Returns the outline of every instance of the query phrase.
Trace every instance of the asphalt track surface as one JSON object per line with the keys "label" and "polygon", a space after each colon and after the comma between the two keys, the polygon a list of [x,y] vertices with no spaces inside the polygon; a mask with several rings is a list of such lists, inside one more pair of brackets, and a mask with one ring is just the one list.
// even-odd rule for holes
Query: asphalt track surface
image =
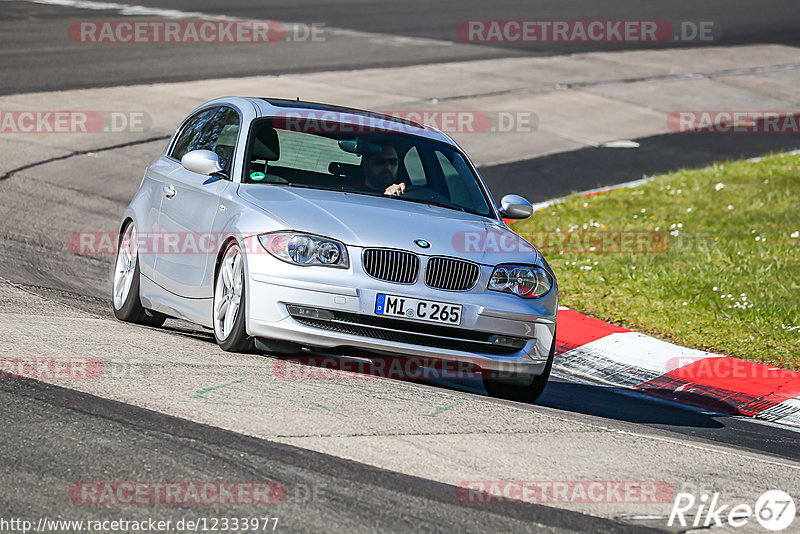
{"label": "asphalt track surface", "polygon": [[[297,490],[280,511],[287,531],[345,530],[350,531],[570,531],[625,532],[644,528],[543,505],[514,505],[483,509],[453,500],[455,487],[284,444],[254,438],[67,389],[31,381],[3,380],[0,385],[4,424],[0,445],[0,515],[37,517],[58,512],[65,517],[114,518],[119,512],[109,507],[63,509],[62,491],[76,480],[166,480],[271,479]],[[113,224],[137,186],[123,176],[135,175],[164,145],[160,140],[106,151],[103,165],[125,172],[92,176],[91,159],[79,156],[37,165],[0,179],[2,218],[0,225],[0,277],[48,299],[104,317],[112,316],[108,301],[110,258],[77,257],[63,250],[65,235],[58,223],[88,217],[97,225]],[[144,52],[128,48],[90,52],[74,50],[50,38],[29,17],[63,30],[65,20],[112,18],[108,13],[12,2],[2,4],[0,58],[5,72],[15,73],[0,80],[0,93],[252,74],[252,65],[205,55],[201,60]],[[741,451],[758,451],[776,459],[800,460],[800,434],[786,429],[688,408],[557,375],[537,406],[524,407],[534,413],[564,413],[575,419],[700,445],[720,443]],[[793,148],[794,139],[741,136],[723,147],[669,136],[639,140],[649,151],[593,150],[482,169],[496,195],[506,179],[526,186],[532,201],[566,194],[582,185],[555,180],[573,165],[599,169],[587,186],[607,185],[679,166],[701,164],[716,158],[758,154],[778,148]],[[168,7],[243,17],[326,23],[331,26],[438,40],[456,22],[469,18],[531,18],[531,5],[448,2],[420,21],[418,5],[398,2],[376,14],[377,4],[365,2],[346,12],[334,3],[325,7],[300,1],[266,9],[253,2],[227,3],[224,10],[199,2],[175,2]],[[685,10],[680,18],[702,20],[722,11],[724,36],[730,42],[795,42],[798,13],[791,2],[763,4],[755,18],[746,3],[674,3],[662,14],[633,2],[618,4],[617,19],[639,16],[673,18],[677,10]],[[570,50],[456,45],[444,54],[421,46],[417,52],[374,46],[366,57],[339,56],[340,63],[323,67],[349,68],[535,53],[565,53]],[[590,18],[601,9],[584,3],[564,2],[536,5],[537,18]],[[319,69],[314,50],[290,56],[282,66],[262,65],[257,72],[269,73]],[[242,515],[242,507],[195,510],[187,507],[159,511],[160,519],[200,515]],[[171,320],[165,330],[175,335],[214,343],[208,332]],[[62,186],[53,177],[64,167],[88,177],[78,185]],[[459,390],[460,395],[496,405],[514,404]],[[33,202],[28,181],[46,189]],[[526,177],[536,175],[545,180],[532,187]],[[203,70],[194,68],[200,63],[214,67]]]}
{"label": "asphalt track surface", "polygon": [[[115,512],[102,508],[82,507],[73,503],[65,509],[60,495],[75,482],[75,472],[81,473],[82,480],[106,480],[111,472],[117,480],[271,480],[286,487],[287,500],[265,512],[264,506],[220,505],[209,507],[176,506],[158,510],[158,520],[204,517],[279,517],[278,532],[377,532],[447,531],[468,532],[510,531],[565,532],[637,532],[643,529],[570,511],[530,504],[509,504],[490,509],[457,501],[453,486],[387,471],[295,447],[254,438],[36,382],[6,380],[0,383],[0,402],[6,409],[2,446],[4,488],[18,488],[15,492],[5,492],[0,501],[4,515],[31,518],[44,516],[81,517],[86,520],[113,518]],[[53,494],[43,494],[39,489],[46,484]],[[33,478],[43,479],[44,484],[31,485]],[[96,453],[100,443],[104,454]]]}
{"label": "asphalt track surface", "polygon": [[482,167],[480,171],[495,199],[511,193],[521,194],[533,202],[539,202],[576,192],[611,186],[649,176],[689,168],[703,167],[713,162],[755,157],[772,152],[795,150],[800,143],[797,135],[771,134],[745,134],[726,136],[703,133],[687,135],[667,134],[635,139],[639,146],[635,149],[591,147],[548,155],[533,159]]}
{"label": "asphalt track surface", "polygon": [[[48,90],[326,70],[367,68],[528,55],[555,55],[607,50],[766,43],[799,44],[800,10],[792,0],[768,0],[756,3],[747,0],[677,1],[670,2],[625,0],[610,5],[582,0],[525,2],[516,1],[450,0],[433,3],[422,0],[386,2],[360,0],[321,2],[306,0],[266,3],[250,0],[223,2],[204,0],[117,2],[123,4],[162,8],[238,18],[325,25],[325,43],[298,40],[265,45],[233,44],[205,46],[199,54],[193,45],[150,44],[90,44],[73,42],[66,33],[70,23],[81,21],[129,20],[154,20],[154,16],[122,16],[118,9],[92,10],[14,0],[0,1],[0,69],[7,74],[0,79],[0,95]],[[718,30],[711,41],[671,41],[655,43],[622,42],[562,43],[466,43],[459,40],[455,29],[461,21],[478,19],[598,20],[666,20],[676,27],[682,22],[712,22]]]}
{"label": "asphalt track surface", "polygon": [[[295,496],[310,487],[325,488],[325,499],[282,504],[280,516],[289,518],[287,531],[313,531],[333,524],[351,530],[446,530],[483,531],[493,524],[507,531],[532,530],[624,531],[625,526],[542,505],[494,508],[488,511],[453,502],[455,487],[365,466],[336,457],[249,438],[88,395],[34,382],[0,380],[5,429],[0,438],[4,469],[0,473],[3,487],[20,489],[0,496],[2,515],[38,517],[58,508],[64,517],[113,518],[120,513],[112,507],[85,508],[55,503],[77,476],[83,480],[143,480],[158,474],[161,480],[240,479],[250,473],[250,479],[270,478],[296,489]],[[95,224],[112,225],[139,182],[123,177],[136,175],[135,162],[148,160],[162,147],[164,140],[110,150],[101,161],[105,168],[130,168],[122,173],[91,175],[99,170],[93,157],[77,156],[26,169],[0,182],[5,216],[1,224],[0,275],[25,290],[43,296],[53,303],[81,309],[100,317],[112,317],[108,302],[110,258],[75,256],[64,250],[65,226],[88,216]],[[536,414],[567,414],[571,419],[656,436],[668,436],[693,445],[725,444],[743,452],[758,451],[776,459],[800,460],[800,433],[743,419],[705,412],[586,382],[570,376],[555,376],[538,405],[524,408]],[[211,348],[214,342],[208,332],[179,321],[168,321],[164,331],[180,337],[203,340]],[[492,406],[512,404],[465,390],[451,392]],[[57,184],[64,172],[82,175],[79,186]],[[186,516],[186,509],[158,510],[159,519]],[[32,183],[39,184],[40,195],[32,206],[28,193]],[[203,514],[219,516],[243,510],[203,509]],[[435,384],[421,387],[444,388],[448,385]]]}

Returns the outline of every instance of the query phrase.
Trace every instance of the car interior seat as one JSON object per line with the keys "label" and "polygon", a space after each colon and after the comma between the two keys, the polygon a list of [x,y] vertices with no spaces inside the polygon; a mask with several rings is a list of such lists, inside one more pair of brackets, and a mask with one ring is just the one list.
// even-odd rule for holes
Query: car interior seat
{"label": "car interior seat", "polygon": [[[280,158],[280,147],[277,132],[270,124],[263,124],[256,126],[253,135],[253,143],[251,149],[248,176],[252,181],[261,181],[269,183],[288,183],[287,179],[269,172],[269,162],[276,161]],[[259,172],[265,174],[261,180],[252,180],[252,175]]]}

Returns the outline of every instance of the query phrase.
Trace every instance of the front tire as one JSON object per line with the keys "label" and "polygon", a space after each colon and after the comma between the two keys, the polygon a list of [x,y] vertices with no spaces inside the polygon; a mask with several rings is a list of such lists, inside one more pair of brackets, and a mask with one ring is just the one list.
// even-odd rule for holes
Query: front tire
{"label": "front tire", "polygon": [[501,379],[496,379],[489,376],[484,376],[484,386],[487,392],[491,396],[526,403],[533,403],[541,396],[545,389],[550,375],[554,359],[555,343],[555,334],[546,365],[542,374],[534,377],[533,381],[528,385],[520,385],[503,382]]}
{"label": "front tire", "polygon": [[140,272],[135,224],[131,221],[124,228],[120,237],[113,275],[112,304],[115,316],[120,320],[149,326],[158,327],[162,326],[167,317],[162,314],[147,309],[142,306],[140,296]]}
{"label": "front tire", "polygon": [[226,248],[216,274],[213,304],[213,323],[215,339],[219,346],[224,350],[230,352],[251,352],[254,348],[254,340],[247,335],[246,328],[246,298],[243,254],[239,246],[235,241],[231,241]]}

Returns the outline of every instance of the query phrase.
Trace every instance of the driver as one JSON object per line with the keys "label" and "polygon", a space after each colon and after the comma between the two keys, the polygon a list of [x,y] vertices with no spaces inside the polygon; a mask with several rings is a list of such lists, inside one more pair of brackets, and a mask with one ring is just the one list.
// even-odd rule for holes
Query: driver
{"label": "driver", "polygon": [[364,185],[367,189],[378,192],[383,191],[383,195],[398,196],[403,195],[406,191],[406,185],[404,182],[396,183],[399,162],[396,148],[392,144],[381,145],[381,151],[374,154],[365,154],[362,159],[361,165],[364,173]]}

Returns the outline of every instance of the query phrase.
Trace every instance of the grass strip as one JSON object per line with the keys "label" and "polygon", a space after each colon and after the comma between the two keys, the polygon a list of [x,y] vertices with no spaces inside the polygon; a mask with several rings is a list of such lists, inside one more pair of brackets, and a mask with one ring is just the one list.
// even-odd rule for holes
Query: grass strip
{"label": "grass strip", "polygon": [[593,196],[575,196],[562,203],[537,211],[531,218],[514,224],[513,229],[540,247],[557,275],[562,305],[674,343],[800,371],[800,155],[777,154],[754,161],[725,162],[694,170],[683,170],[657,177],[642,186],[607,191]]}

